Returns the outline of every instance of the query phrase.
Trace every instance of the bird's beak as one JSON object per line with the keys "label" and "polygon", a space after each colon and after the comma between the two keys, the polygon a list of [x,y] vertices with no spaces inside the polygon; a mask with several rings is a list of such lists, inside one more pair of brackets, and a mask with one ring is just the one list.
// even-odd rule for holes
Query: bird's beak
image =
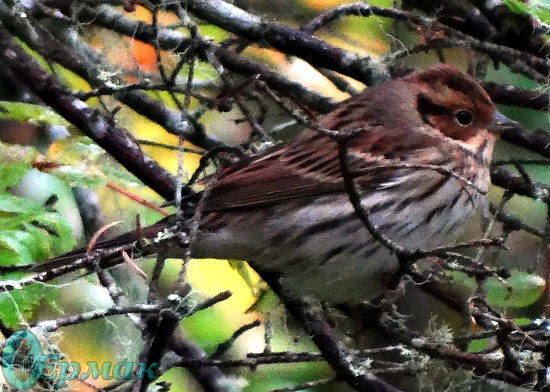
{"label": "bird's beak", "polygon": [[500,134],[506,130],[515,128],[519,126],[519,124],[505,116],[498,111],[496,111],[494,117],[492,121],[487,128],[488,131]]}

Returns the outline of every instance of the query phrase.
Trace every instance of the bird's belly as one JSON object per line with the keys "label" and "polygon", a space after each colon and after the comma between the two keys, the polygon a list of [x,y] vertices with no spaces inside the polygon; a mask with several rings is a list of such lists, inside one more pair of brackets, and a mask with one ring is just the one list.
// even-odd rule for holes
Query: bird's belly
{"label": "bird's belly", "polygon": [[[214,233],[201,232],[198,249],[208,249],[211,253],[199,256],[245,259],[249,261],[254,268],[271,270],[281,275],[288,286],[301,295],[313,295],[322,300],[333,302],[357,302],[374,297],[382,292],[384,279],[398,270],[398,258],[372,237],[355,213],[346,194],[318,198],[314,201],[302,200],[281,206],[271,207],[268,214],[265,209],[250,212],[244,217],[242,212],[227,220],[233,223]],[[446,198],[441,195],[436,204],[402,203],[404,198],[386,195],[382,192],[375,198],[363,198],[363,204],[368,210],[384,202],[384,208],[376,209],[368,216],[381,233],[409,249],[429,249],[454,242],[459,233],[458,227],[462,226],[477,202],[473,203],[470,196],[464,195],[455,200],[455,196]]]}

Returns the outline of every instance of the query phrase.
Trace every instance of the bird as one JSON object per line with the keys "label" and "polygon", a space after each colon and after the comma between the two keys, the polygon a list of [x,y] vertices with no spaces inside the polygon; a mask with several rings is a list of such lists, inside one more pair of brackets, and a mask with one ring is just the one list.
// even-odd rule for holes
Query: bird
{"label": "bird", "polygon": [[[490,165],[494,146],[503,122],[488,94],[475,79],[450,65],[442,64],[368,88],[342,102],[332,111],[316,120],[319,128],[335,131],[337,135],[347,135],[347,169],[360,197],[360,204],[376,232],[407,250],[427,250],[454,243],[471,215],[481,206],[490,185]],[[371,299],[384,291],[387,280],[400,269],[398,260],[391,250],[374,237],[358,216],[350,200],[342,172],[337,138],[307,127],[288,143],[245,158],[222,169],[208,187],[201,203],[201,214],[196,237],[190,247],[194,258],[236,259],[247,260],[253,268],[278,274],[283,286],[298,296],[310,296],[333,303],[357,303]],[[152,238],[163,230],[169,218],[157,224],[96,245],[97,249],[136,241],[136,236]],[[39,265],[41,272],[83,256],[80,250]]]}

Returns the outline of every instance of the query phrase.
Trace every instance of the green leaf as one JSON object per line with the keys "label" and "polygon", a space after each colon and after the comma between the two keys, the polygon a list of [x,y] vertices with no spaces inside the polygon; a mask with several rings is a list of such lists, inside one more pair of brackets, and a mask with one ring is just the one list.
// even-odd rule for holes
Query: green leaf
{"label": "green leaf", "polygon": [[38,125],[46,124],[53,125],[61,125],[68,126],[71,124],[51,109],[47,107],[33,104],[17,102],[0,101],[0,119],[10,119],[23,122],[27,122]]}
{"label": "green leaf", "polygon": [[18,215],[9,214],[5,217],[0,215],[0,228],[3,230],[9,230],[19,228],[23,224],[28,221],[32,219],[32,214],[16,214]]}
{"label": "green leaf", "polygon": [[49,172],[49,174],[53,175],[61,180],[70,187],[74,187],[78,186],[86,188],[98,188],[105,185],[107,180],[104,176],[89,174],[86,167],[78,166],[72,166],[64,165]]}
{"label": "green leaf", "polygon": [[0,211],[15,213],[21,213],[32,214],[36,212],[41,210],[41,206],[38,204],[30,200],[15,196],[5,193],[4,194],[0,193]]}
{"label": "green leaf", "polygon": [[[12,239],[19,242],[26,249],[30,256],[30,261],[36,260],[40,258],[43,253],[43,239],[44,235],[37,237],[26,230],[6,230],[2,232],[4,238],[11,236]],[[45,257],[49,257],[49,254],[46,254]]]}
{"label": "green leaf", "polygon": [[27,247],[25,243],[26,239],[24,233],[18,230],[5,230],[0,232],[0,248],[14,252],[18,257],[18,264],[32,262],[32,255],[30,251]]}
{"label": "green leaf", "polygon": [[503,0],[504,4],[508,7],[510,11],[514,13],[519,15],[523,15],[528,14],[535,19],[540,23],[545,24],[550,24],[550,5],[547,0],[532,0],[527,4],[519,0]]}
{"label": "green leaf", "polygon": [[475,291],[477,284],[475,279],[462,272],[458,271],[450,270],[446,270],[445,272],[453,286],[457,286],[460,289],[466,292],[472,293]]}
{"label": "green leaf", "polygon": [[180,324],[190,338],[197,343],[208,353],[213,352],[219,344],[223,342],[231,336],[231,327],[229,322],[221,316],[221,310],[214,308],[207,308],[189,317],[184,318]]}
{"label": "green leaf", "polygon": [[35,160],[38,153],[33,148],[16,145],[10,145],[0,142],[0,193],[3,193],[9,187],[16,185],[27,171],[31,168],[31,163]]}
{"label": "green leaf", "polygon": [[543,292],[545,285],[544,279],[537,275],[521,271],[513,270],[511,277],[505,280],[509,284],[510,288],[502,284],[495,278],[491,278],[486,281],[487,297],[488,303],[493,306],[504,307],[524,307],[533,303],[539,299]]}
{"label": "green leaf", "polygon": [[10,164],[4,164],[0,163],[0,191],[5,190],[6,188],[17,184],[23,175],[29,170],[30,166],[26,163],[22,162]]}
{"label": "green leaf", "polygon": [[[206,24],[206,23],[198,26],[200,33],[207,36],[217,42],[221,42],[231,36],[227,31],[213,24]],[[201,64],[200,62],[196,65]]]}
{"label": "green leaf", "polygon": [[247,313],[254,311],[261,313],[265,313],[272,310],[276,307],[279,302],[278,298],[274,292],[268,288],[261,291],[258,296],[254,304],[253,304],[247,309]]}
{"label": "green leaf", "polygon": [[16,298],[9,292],[0,293],[0,318],[5,326],[11,328],[15,328],[18,324],[20,312],[18,311],[18,307]]}
{"label": "green leaf", "polygon": [[13,251],[8,249],[0,249],[0,265],[8,265],[17,264],[19,260],[19,258],[17,254]]}
{"label": "green leaf", "polygon": [[30,236],[32,245],[28,247],[31,249],[32,256],[34,261],[45,260],[52,256],[54,253],[52,248],[54,248],[52,242],[54,242],[55,235],[49,235],[48,231],[43,228],[36,227],[32,224],[26,223],[24,226],[25,230]]}
{"label": "green leaf", "polygon": [[[50,301],[58,295],[58,289],[54,287],[40,284],[34,284],[22,288],[0,293],[0,318],[5,326],[10,328],[14,328],[18,326],[20,318],[28,319],[40,304],[43,299]],[[22,277],[22,274],[18,273],[16,274],[10,274],[2,279],[11,279],[16,280]]]}
{"label": "green leaf", "polygon": [[126,171],[127,170],[122,170],[116,167],[103,165],[102,164],[101,169],[106,176],[110,179],[119,183],[127,187],[137,187],[142,185],[141,181],[136,177],[132,174]]}
{"label": "green leaf", "polygon": [[71,228],[59,212],[46,211],[39,203],[5,193],[0,193],[0,265],[17,264],[24,264],[34,261],[43,260],[71,249],[75,244]]}
{"label": "green leaf", "polygon": [[35,261],[43,260],[70,250],[74,246],[75,241],[71,235],[72,231],[70,227],[60,214],[56,212],[50,212],[39,210],[31,216],[19,215],[20,224],[11,226],[10,230],[3,227],[0,231],[0,252],[4,252],[6,256],[0,258],[0,265],[15,264],[23,264]]}
{"label": "green leaf", "polygon": [[50,241],[51,246],[55,251],[56,254],[61,254],[70,250],[74,247],[75,241],[71,234],[72,234],[72,230],[70,226],[59,213],[53,212],[45,212],[35,217],[34,222],[49,228],[54,235],[48,233],[47,235]]}
{"label": "green leaf", "polygon": [[88,162],[93,162],[104,155],[105,151],[88,137],[84,136],[78,136],[76,137],[69,137],[56,142],[59,147],[63,152],[63,157],[64,161],[69,160],[79,164],[84,156]]}
{"label": "green leaf", "polygon": [[521,318],[516,318],[513,320],[515,324],[519,326],[523,325],[527,325],[531,324],[533,320],[529,318],[525,317],[519,317]]}
{"label": "green leaf", "polygon": [[524,3],[518,0],[503,0],[503,2],[508,8],[511,12],[518,14],[525,14],[529,13],[530,10],[528,6]]}
{"label": "green leaf", "polygon": [[255,292],[255,285],[253,282],[248,269],[247,267],[247,263],[243,261],[237,260],[228,260],[229,264],[233,269],[237,271],[240,276],[253,293]]}
{"label": "green leaf", "polygon": [[535,11],[534,14],[538,20],[542,23],[547,25],[550,24],[550,8],[544,9],[543,10],[542,8]]}
{"label": "green leaf", "polygon": [[487,346],[490,340],[486,339],[475,339],[470,342],[468,346],[466,351],[469,352],[478,352],[484,350]]}

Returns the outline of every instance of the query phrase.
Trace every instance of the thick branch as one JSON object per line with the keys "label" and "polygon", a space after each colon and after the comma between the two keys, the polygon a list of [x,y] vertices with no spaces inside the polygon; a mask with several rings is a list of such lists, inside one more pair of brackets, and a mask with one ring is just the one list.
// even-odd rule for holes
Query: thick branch
{"label": "thick branch", "polygon": [[384,381],[379,379],[369,372],[368,368],[362,368],[360,362],[366,358],[357,359],[334,334],[330,326],[324,317],[322,309],[313,306],[295,295],[291,295],[281,284],[279,278],[267,272],[260,272],[262,277],[284,303],[287,310],[300,324],[312,339],[328,362],[341,380],[345,381],[357,391],[380,392],[400,392],[399,390]]}
{"label": "thick branch", "polygon": [[18,45],[2,24],[0,28],[0,60],[10,68],[14,74],[22,80],[34,93],[66,119],[95,141],[128,170],[135,175],[148,186],[166,199],[172,199],[174,195],[174,182],[172,176],[156,162],[143,153],[138,145],[126,130],[114,125],[112,121],[89,107],[85,103],[71,95],[63,85],[52,75],[48,73],[29,55]]}
{"label": "thick branch", "polygon": [[541,91],[535,91],[508,84],[503,85],[493,82],[482,82],[483,87],[489,94],[495,103],[508,105],[537,110],[546,111],[550,111],[550,102],[548,93]]}
{"label": "thick branch", "polygon": [[331,45],[304,31],[291,28],[273,23],[247,12],[222,0],[190,0],[187,4],[193,13],[206,20],[229,31],[256,42],[266,42],[276,49],[288,54],[295,55],[316,66],[338,71],[346,69],[348,75],[368,85],[377,84],[387,79],[389,75],[381,64],[376,64],[372,59]]}
{"label": "thick branch", "polygon": [[519,126],[516,127],[505,130],[501,137],[506,141],[517,145],[537,153],[546,158],[550,158],[550,134],[542,129],[530,132]]}
{"label": "thick branch", "polygon": [[550,202],[550,187],[540,183],[526,180],[523,176],[513,173],[502,167],[498,166],[491,169],[491,179],[493,184],[504,188],[515,194],[529,197],[539,201]]}
{"label": "thick branch", "polygon": [[109,7],[98,7],[98,10],[87,7],[82,7],[76,17],[83,23],[91,23],[152,45],[158,44],[162,49],[182,53],[186,51],[191,47],[198,51],[201,59],[207,61],[207,52],[213,53],[223,66],[236,73],[245,76],[261,75],[261,79],[274,89],[278,90],[287,96],[291,97],[320,112],[328,112],[334,108],[334,102],[329,98],[323,96],[299,83],[291,81],[266,67],[258,64],[208,40],[203,40],[198,37],[194,39],[187,38],[180,32],[168,29],[156,28],[144,22],[127,19],[122,14]]}
{"label": "thick branch", "polygon": [[[68,47],[57,39],[39,23],[32,25],[28,19],[14,13],[12,9],[0,3],[0,19],[11,33],[21,39],[33,49],[49,60],[55,62],[72,71],[90,83],[94,87],[101,87],[105,86],[105,80],[101,75],[108,73],[114,75],[118,73],[118,69],[110,63],[100,54],[80,40],[75,40],[72,36],[68,38],[61,33],[59,35],[71,44],[73,48]],[[208,136],[199,129],[194,129],[193,124],[184,118],[180,112],[169,108],[160,101],[138,91],[127,91],[117,94],[117,99],[138,113],[159,124],[169,132],[177,135],[182,134],[187,139],[196,145],[206,149],[210,149],[221,146],[220,142]]]}

